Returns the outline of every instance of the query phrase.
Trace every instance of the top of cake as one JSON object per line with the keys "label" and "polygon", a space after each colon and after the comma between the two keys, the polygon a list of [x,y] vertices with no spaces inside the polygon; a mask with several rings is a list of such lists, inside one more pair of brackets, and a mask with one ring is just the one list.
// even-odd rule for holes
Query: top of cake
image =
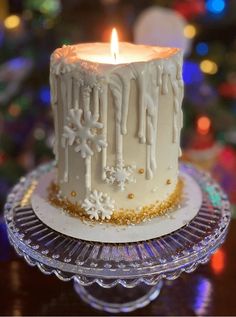
{"label": "top of cake", "polygon": [[100,73],[105,71],[109,71],[123,65],[124,66],[128,64],[148,62],[169,58],[180,53],[180,49],[176,48],[152,46],[138,45],[122,42],[119,45],[119,54],[116,59],[111,55],[109,43],[89,43],[73,45],[65,45],[62,47],[55,50],[51,56],[51,68],[54,73],[64,73],[72,71],[78,64],[84,68],[94,68],[94,71]]}

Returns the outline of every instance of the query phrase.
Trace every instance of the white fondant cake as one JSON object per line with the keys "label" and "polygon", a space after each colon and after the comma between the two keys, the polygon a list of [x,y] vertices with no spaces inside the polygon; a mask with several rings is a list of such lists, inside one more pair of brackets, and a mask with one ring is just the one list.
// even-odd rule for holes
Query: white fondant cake
{"label": "white fondant cake", "polygon": [[[107,50],[109,56],[109,44],[99,43],[64,46],[54,51],[51,57],[50,77],[51,93],[51,98],[55,127],[55,138],[54,149],[58,170],[58,193],[62,206],[64,201],[70,212],[96,220],[112,220],[117,223],[130,223],[119,219],[119,213],[124,220],[126,214],[131,213],[130,220],[135,215],[133,222],[140,221],[138,214],[142,212],[142,220],[146,220],[149,216],[149,210],[151,216],[158,215],[155,211],[169,208],[178,195],[178,158],[181,153],[180,146],[180,134],[183,122],[183,117],[181,107],[183,96],[182,65],[182,54],[178,49],[170,48],[150,47],[125,43],[120,43],[120,59],[115,63],[104,57],[104,62],[95,62],[101,51]],[[122,54],[123,45],[129,55],[128,62]]]}

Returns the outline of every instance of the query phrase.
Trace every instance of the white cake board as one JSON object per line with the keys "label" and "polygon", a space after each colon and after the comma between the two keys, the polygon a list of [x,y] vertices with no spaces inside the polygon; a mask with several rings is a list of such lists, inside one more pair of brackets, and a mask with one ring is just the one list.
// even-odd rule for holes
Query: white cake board
{"label": "white cake board", "polygon": [[72,216],[65,212],[60,208],[51,205],[47,199],[47,189],[51,181],[55,180],[55,170],[41,176],[37,187],[31,198],[32,207],[35,213],[42,222],[56,231],[71,237],[88,241],[108,243],[122,243],[143,241],[159,237],[170,233],[184,226],[194,218],[200,209],[202,201],[202,195],[200,187],[193,178],[185,173],[180,174],[184,181],[184,186],[183,201],[181,202],[181,206],[167,215],[155,218],[144,223],[130,226],[117,226],[110,224],[100,224],[84,223],[78,218]]}

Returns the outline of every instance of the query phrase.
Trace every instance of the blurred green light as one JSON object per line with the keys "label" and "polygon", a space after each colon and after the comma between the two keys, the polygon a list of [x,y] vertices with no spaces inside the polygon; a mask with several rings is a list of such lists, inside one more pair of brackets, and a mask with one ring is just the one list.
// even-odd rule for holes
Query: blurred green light
{"label": "blurred green light", "polygon": [[57,15],[60,11],[60,2],[57,0],[43,0],[45,1],[41,1],[41,4],[39,10],[43,13],[50,15]]}

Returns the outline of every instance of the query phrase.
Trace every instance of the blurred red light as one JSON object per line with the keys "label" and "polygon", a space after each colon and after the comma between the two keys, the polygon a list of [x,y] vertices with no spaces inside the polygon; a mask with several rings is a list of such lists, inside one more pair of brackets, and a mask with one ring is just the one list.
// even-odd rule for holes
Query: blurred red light
{"label": "blurred red light", "polygon": [[225,258],[225,253],[223,249],[218,249],[214,255],[212,256],[210,264],[212,269],[215,274],[220,274],[224,271],[226,259]]}

